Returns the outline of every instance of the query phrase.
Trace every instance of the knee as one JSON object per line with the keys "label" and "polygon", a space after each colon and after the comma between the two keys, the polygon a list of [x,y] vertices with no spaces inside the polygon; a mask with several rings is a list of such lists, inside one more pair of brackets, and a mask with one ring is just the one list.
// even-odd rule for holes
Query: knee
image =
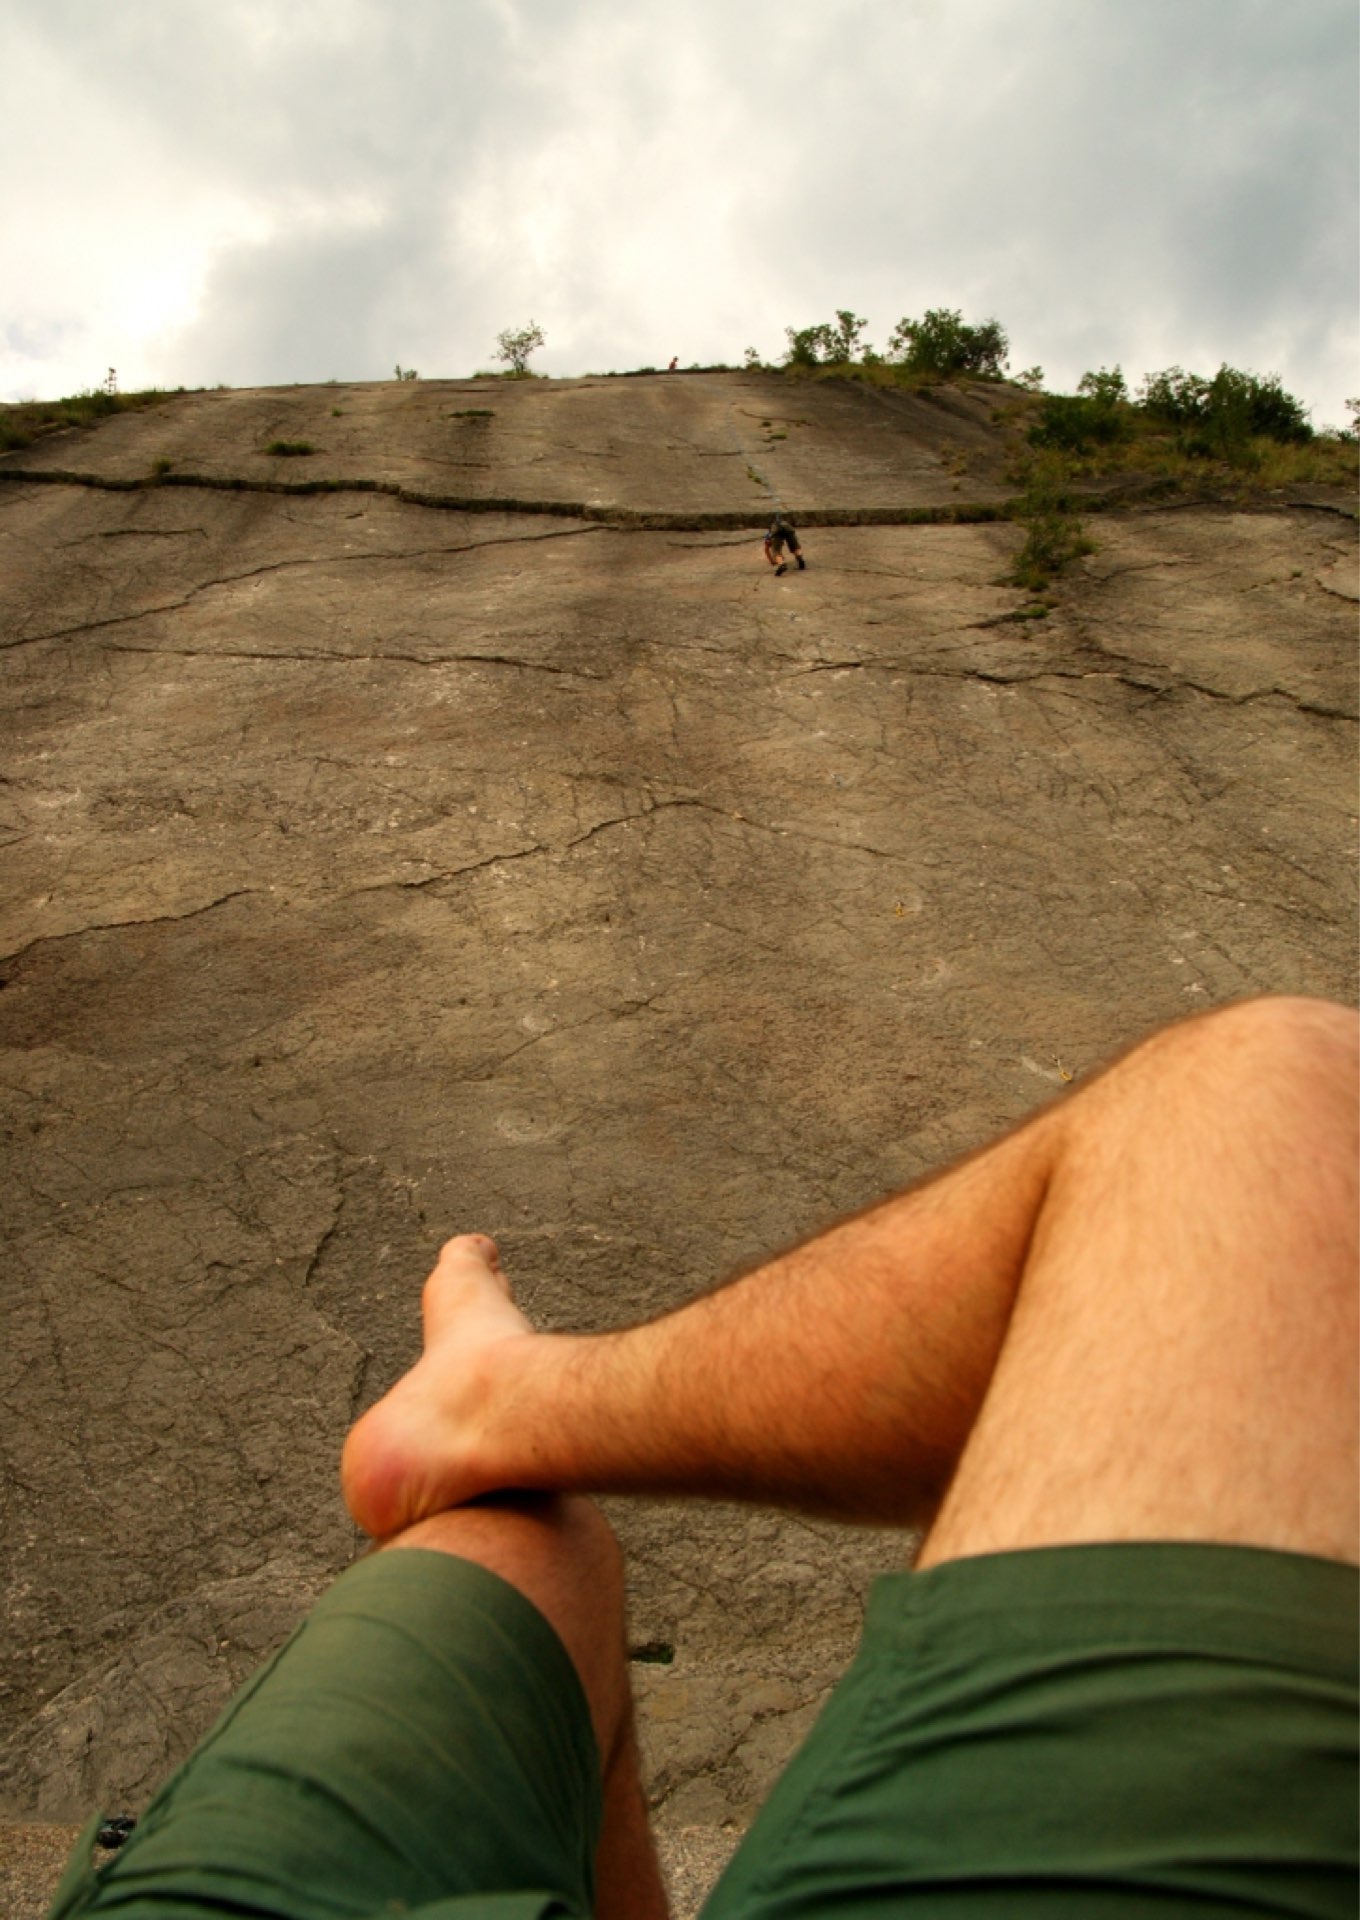
{"label": "knee", "polygon": [[563,1643],[585,1689],[602,1755],[612,1754],[628,1716],[628,1689],[624,1629],[624,1564],[617,1538],[597,1506],[584,1496],[506,1493],[431,1515],[384,1544],[383,1550],[424,1547],[472,1561],[507,1581],[545,1617]]}
{"label": "knee", "polygon": [[583,1495],[558,1495],[552,1501],[555,1526],[559,1532],[562,1550],[580,1572],[582,1579],[603,1604],[622,1613],[625,1583],[625,1569],[622,1551],[615,1532],[595,1502]]}
{"label": "knee", "polygon": [[1160,1036],[1165,1045],[1152,1044],[1155,1077],[1137,1105],[1141,1122],[1161,1136],[1164,1148],[1187,1167],[1235,1169],[1240,1191],[1291,1213],[1298,1234],[1328,1242],[1335,1256],[1319,1264],[1348,1299],[1353,1295],[1357,1192],[1360,1181],[1360,1021],[1354,1011],[1324,1000],[1284,996],[1254,999],[1221,1008]]}
{"label": "knee", "polygon": [[583,1611],[593,1606],[603,1617],[615,1612],[622,1616],[624,1581],[623,1557],[614,1532],[594,1502],[580,1495],[507,1492],[429,1515],[383,1544],[385,1548],[424,1547],[472,1560],[503,1577],[550,1613],[545,1598],[571,1606],[579,1594]]}
{"label": "knee", "polygon": [[1206,1039],[1223,1071],[1243,1083],[1243,1092],[1267,1102],[1276,1097],[1299,1129],[1299,1144],[1342,1151],[1352,1165],[1360,1102],[1360,1024],[1355,1011],[1327,1001],[1284,996],[1254,1000],[1226,1008],[1207,1022]]}
{"label": "knee", "polygon": [[1320,998],[1281,995],[1260,997],[1229,1004],[1204,1015],[1198,1023],[1224,1045],[1276,1052],[1285,1061],[1314,1060],[1344,1066],[1355,1062],[1360,1021],[1354,1009]]}
{"label": "knee", "polygon": [[1136,1051],[1163,1073],[1191,1091],[1212,1084],[1220,1100],[1230,1086],[1238,1088],[1249,1103],[1252,1095],[1302,1097],[1320,1116],[1355,1109],[1360,1078],[1360,1022],[1354,1010],[1326,1000],[1289,996],[1268,996],[1230,1004],[1163,1031]]}
{"label": "knee", "polygon": [[1055,1129],[1074,1165],[1125,1166],[1130,1152],[1160,1169],[1159,1178],[1174,1179],[1179,1174],[1196,1183],[1234,1168],[1239,1192],[1265,1187],[1301,1214],[1324,1220],[1348,1239],[1353,1235],[1360,1162],[1360,1024],[1354,1011],[1324,1000],[1279,996],[1233,1003],[1161,1030],[1138,1045],[1090,1088],[1091,1101],[1055,1110]]}
{"label": "knee", "polygon": [[506,1496],[500,1504],[531,1516],[535,1533],[534,1550],[520,1570],[525,1590],[554,1623],[579,1665],[589,1664],[584,1649],[597,1644],[623,1646],[625,1626],[625,1564],[617,1536],[596,1503],[582,1494]]}

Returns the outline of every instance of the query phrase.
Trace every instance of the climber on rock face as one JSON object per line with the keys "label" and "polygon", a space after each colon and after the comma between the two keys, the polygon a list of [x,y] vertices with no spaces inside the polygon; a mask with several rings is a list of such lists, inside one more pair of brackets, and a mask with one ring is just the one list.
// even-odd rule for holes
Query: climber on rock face
{"label": "climber on rock face", "polygon": [[785,547],[795,560],[800,570],[806,566],[796,528],[781,514],[776,514],[764,539],[764,555],[778,577],[787,571],[787,562],[783,557]]}

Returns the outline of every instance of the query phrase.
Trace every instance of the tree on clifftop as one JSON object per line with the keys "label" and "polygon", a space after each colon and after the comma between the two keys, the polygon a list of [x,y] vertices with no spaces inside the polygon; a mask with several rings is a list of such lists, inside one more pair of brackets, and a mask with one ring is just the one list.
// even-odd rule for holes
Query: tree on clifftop
{"label": "tree on clifftop", "polygon": [[797,366],[852,364],[859,353],[870,351],[862,345],[862,338],[867,322],[847,309],[837,310],[835,325],[823,323],[802,329],[785,328],[789,346],[785,356],[785,364]]}
{"label": "tree on clifftop", "polygon": [[785,364],[793,366],[815,366],[830,358],[832,330],[823,323],[801,329],[785,328],[789,344],[785,357]]}
{"label": "tree on clifftop", "polygon": [[920,320],[904,318],[898,322],[889,339],[889,357],[900,362],[908,372],[942,376],[965,373],[1000,379],[1005,367],[1009,345],[1007,334],[994,318],[974,327],[964,322],[960,311],[944,309],[928,310]]}
{"label": "tree on clifftop", "polygon": [[529,356],[545,344],[545,333],[532,319],[527,326],[519,329],[506,329],[498,334],[496,358],[506,363],[512,375],[522,376],[527,373]]}

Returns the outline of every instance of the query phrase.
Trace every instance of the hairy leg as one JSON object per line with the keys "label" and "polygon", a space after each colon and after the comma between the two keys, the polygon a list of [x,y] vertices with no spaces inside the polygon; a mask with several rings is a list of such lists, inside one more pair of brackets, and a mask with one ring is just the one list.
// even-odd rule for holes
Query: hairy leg
{"label": "hairy leg", "polygon": [[865,1520],[937,1524],[926,1547],[932,1559],[1053,1540],[1165,1537],[1223,1539],[1357,1558],[1353,1488],[1356,1128],[1354,1016],[1324,1003],[1274,1000],[1227,1008],[1152,1037],[1090,1083],[983,1151],[652,1324],[596,1337],[537,1336],[516,1312],[483,1240],[451,1241],[426,1287],[426,1354],[351,1433],[342,1470],[351,1511],[370,1531],[385,1532],[424,1511],[509,1486],[745,1496]]}
{"label": "hairy leg", "polygon": [[611,1529],[591,1502],[576,1496],[514,1496],[434,1514],[386,1541],[383,1549],[428,1548],[476,1562],[514,1585],[552,1624],[573,1660],[588,1700],[603,1767],[604,1820],[597,1858],[596,1913],[604,1920],[665,1920],[667,1909],[641,1787],[626,1658],[622,1559]]}
{"label": "hairy leg", "polygon": [[1072,1122],[1048,1187],[1003,1345],[951,1486],[920,1558],[922,1564],[1019,1547],[1148,1538],[1222,1541],[1360,1560],[1356,1465],[1360,1433],[1357,1387],[1357,1026],[1353,1015],[1320,1003],[1254,1002],[1157,1036],[1068,1111]]}

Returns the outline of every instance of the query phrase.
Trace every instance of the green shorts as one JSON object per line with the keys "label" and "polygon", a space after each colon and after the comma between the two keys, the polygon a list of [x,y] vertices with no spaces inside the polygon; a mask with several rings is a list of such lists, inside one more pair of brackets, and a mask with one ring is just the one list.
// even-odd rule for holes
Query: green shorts
{"label": "green shorts", "polygon": [[381,1920],[419,1910],[423,1920],[562,1920],[590,1913],[601,1804],[599,1755],[584,1691],[566,1649],[539,1611],[506,1582],[476,1565],[435,1551],[402,1548],[368,1556],[351,1567],[321,1599],[279,1653],[247,1683],[187,1762],[154,1799],[124,1847],[96,1874],[87,1867],[96,1821],[76,1849],[49,1920],[108,1914],[123,1920],[197,1920],[226,1915],[291,1920]]}
{"label": "green shorts", "polygon": [[705,1911],[705,1920],[804,1920],[809,1914],[946,1916],[953,1920],[1033,1920],[1059,1912],[1091,1920],[1268,1914],[1355,1918],[1357,1885],[1357,1608],[1360,1574],[1332,1561],[1238,1547],[1138,1543],[1001,1553],[883,1579],[872,1592],[860,1654],[772,1795]]}
{"label": "green shorts", "polygon": [[[713,1894],[705,1920],[784,1920],[906,1913],[962,1920],[1069,1913],[1090,1920],[1185,1914],[1355,1915],[1357,1842],[1357,1571],[1325,1560],[1233,1547],[1133,1544],[994,1554],[876,1583],[860,1653]],[[534,1607],[492,1574],[444,1555],[405,1549],[364,1560],[336,1583],[281,1653],[245,1689],[106,1869],[90,1872],[88,1834],[60,1889],[52,1920],[117,1913],[124,1920],[203,1920],[207,1914],[358,1920],[420,1910],[421,1920],[534,1920],[589,1914],[600,1813],[599,1763],[585,1698],[564,1648]]]}

